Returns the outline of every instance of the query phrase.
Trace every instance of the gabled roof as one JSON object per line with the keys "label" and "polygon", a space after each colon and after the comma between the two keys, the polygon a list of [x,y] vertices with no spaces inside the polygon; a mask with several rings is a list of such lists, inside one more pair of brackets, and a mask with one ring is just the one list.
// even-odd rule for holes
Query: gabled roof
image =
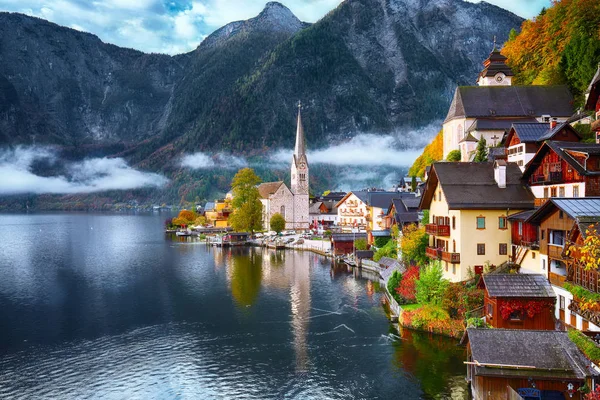
{"label": "gabled roof", "polygon": [[258,187],[259,194],[261,198],[265,199],[269,199],[271,195],[275,193],[284,182],[282,181],[279,181],[275,182],[271,182],[261,183]]}
{"label": "gabled roof", "polygon": [[506,170],[506,188],[499,188],[494,177],[493,163],[489,162],[482,163],[466,162],[434,162],[420,206],[421,209],[429,209],[436,187],[439,181],[445,199],[450,209],[505,209],[517,210],[532,209],[534,205],[534,196],[528,188],[521,180],[521,171],[516,163],[507,163]]}
{"label": "gabled roof", "polygon": [[566,332],[558,331],[513,330],[509,329],[484,329],[468,328],[467,337],[470,344],[472,358],[475,363],[475,376],[520,377],[526,378],[574,379],[581,380],[591,376],[599,376],[591,366],[591,363],[568,337]]}
{"label": "gabled roof", "polygon": [[468,142],[478,142],[478,140],[473,136],[471,132],[469,132],[463,139],[459,141],[459,143]]}
{"label": "gabled roof", "polygon": [[388,257],[381,257],[379,261],[378,262],[379,265],[384,266],[387,268],[392,267],[397,267],[400,265],[399,260]]}
{"label": "gabled roof", "polygon": [[555,298],[556,296],[547,278],[541,275],[525,274],[487,274],[483,276],[486,289],[490,297],[507,297],[530,298]]}
{"label": "gabled roof", "polygon": [[[402,194],[402,192],[381,192],[371,191],[373,192],[368,192],[367,203],[370,207],[374,207],[381,208],[386,212],[391,203],[392,199],[401,198],[408,194]],[[410,192],[408,195],[413,196]]]}
{"label": "gabled roof", "polygon": [[324,202],[319,201],[314,203],[309,206],[309,214],[321,214],[320,208],[323,203]]}
{"label": "gabled roof", "polygon": [[532,123],[538,121],[534,118],[514,118],[502,119],[482,118],[478,118],[471,124],[467,130],[469,132],[484,130],[489,130],[508,131],[514,123]]}
{"label": "gabled roof", "polygon": [[582,198],[551,198],[536,211],[527,221],[528,222],[539,225],[542,222],[549,216],[558,210],[563,211],[569,218],[587,223],[600,222],[600,197],[586,197]]}
{"label": "gabled roof", "polygon": [[513,123],[507,139],[507,147],[512,135],[516,134],[519,139],[522,143],[534,143],[538,141],[544,134],[548,132],[549,128],[549,123],[530,122],[528,123]]}
{"label": "gabled roof", "polygon": [[600,145],[593,143],[554,141],[545,141],[540,147],[532,159],[526,166],[525,170],[523,173],[523,179],[527,180],[541,164],[543,159],[548,152],[553,151],[562,159],[575,169],[579,174],[584,176],[595,175],[600,175],[600,172],[596,171],[588,171],[585,166],[579,163],[571,154],[576,153],[581,153],[589,155],[600,155]]}
{"label": "gabled roof", "polygon": [[549,115],[553,117],[570,117],[573,113],[573,98],[566,85],[558,86],[461,86],[457,88],[446,118],[444,122],[463,117],[470,118],[491,117],[495,118],[514,117],[525,117],[530,118],[543,115]]}
{"label": "gabled roof", "polygon": [[600,63],[599,63],[597,71],[595,75],[590,83],[586,92],[586,96],[587,96],[586,100],[585,109],[588,110],[595,111],[596,104],[599,96],[600,96]]}
{"label": "gabled roof", "polygon": [[215,202],[207,202],[204,207],[205,212],[206,211],[210,211],[214,210],[215,206]]}
{"label": "gabled roof", "polygon": [[508,76],[515,76],[511,69],[506,63],[507,57],[503,56],[498,49],[494,47],[488,58],[483,62],[484,68],[479,75],[481,77],[487,77],[494,76],[498,73],[501,72]]}
{"label": "gabled roof", "polygon": [[538,143],[547,140],[555,140],[555,136],[559,133],[564,130],[564,129],[569,130],[573,133],[580,139],[582,138],[580,134],[567,122],[562,122],[564,123],[558,124],[552,129],[548,129],[547,132],[538,139]]}
{"label": "gabled roof", "polygon": [[332,234],[332,241],[335,242],[352,242],[358,239],[364,239],[368,238],[366,233],[338,233],[336,234]]}

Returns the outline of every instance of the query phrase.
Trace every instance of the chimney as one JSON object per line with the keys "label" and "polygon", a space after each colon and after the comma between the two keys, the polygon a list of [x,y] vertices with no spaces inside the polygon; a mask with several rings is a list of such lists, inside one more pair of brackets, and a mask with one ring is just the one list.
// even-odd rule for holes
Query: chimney
{"label": "chimney", "polygon": [[550,128],[551,130],[555,128],[557,124],[557,119],[556,117],[552,119],[550,123]]}
{"label": "chimney", "polygon": [[506,188],[506,168],[507,164],[505,160],[496,160],[494,164],[494,177],[497,184],[499,188]]}

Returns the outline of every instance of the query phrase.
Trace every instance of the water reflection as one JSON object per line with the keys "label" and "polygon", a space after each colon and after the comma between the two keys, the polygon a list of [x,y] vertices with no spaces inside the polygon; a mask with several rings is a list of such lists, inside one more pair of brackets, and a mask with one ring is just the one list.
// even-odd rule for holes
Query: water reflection
{"label": "water reflection", "polygon": [[227,265],[227,275],[230,282],[232,295],[239,306],[248,307],[252,305],[258,297],[261,288],[263,265],[263,255],[254,251],[247,251],[234,248],[230,250]]}

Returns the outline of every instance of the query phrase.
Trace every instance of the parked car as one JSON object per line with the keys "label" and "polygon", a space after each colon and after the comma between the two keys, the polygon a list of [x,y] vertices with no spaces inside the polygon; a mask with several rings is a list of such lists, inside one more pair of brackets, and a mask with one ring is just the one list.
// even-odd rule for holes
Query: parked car
{"label": "parked car", "polygon": [[292,238],[289,238],[285,240],[285,243],[288,244],[292,243],[296,240]]}
{"label": "parked car", "polygon": [[304,243],[304,240],[301,238],[298,239],[294,242],[292,243],[295,245],[299,245]]}

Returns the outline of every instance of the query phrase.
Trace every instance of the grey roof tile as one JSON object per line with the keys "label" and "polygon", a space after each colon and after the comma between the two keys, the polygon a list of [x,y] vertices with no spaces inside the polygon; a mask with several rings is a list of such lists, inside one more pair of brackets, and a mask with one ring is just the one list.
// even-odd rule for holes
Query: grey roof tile
{"label": "grey roof tile", "polygon": [[523,274],[485,274],[483,278],[486,288],[490,297],[505,297],[546,298],[555,298],[556,296],[548,280],[543,275]]}

